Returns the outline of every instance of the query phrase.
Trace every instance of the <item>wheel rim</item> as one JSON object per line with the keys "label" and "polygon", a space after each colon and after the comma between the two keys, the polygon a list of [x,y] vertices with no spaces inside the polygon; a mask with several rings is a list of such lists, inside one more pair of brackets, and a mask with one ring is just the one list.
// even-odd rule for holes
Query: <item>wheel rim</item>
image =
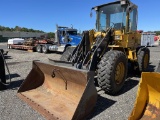
{"label": "wheel rim", "polygon": [[37,49],[37,51],[40,51],[40,46],[38,46]]}
{"label": "wheel rim", "polygon": [[41,48],[43,49],[43,52],[46,52],[46,47]]}
{"label": "wheel rim", "polygon": [[116,84],[120,84],[123,80],[124,77],[125,67],[123,63],[124,62],[120,62],[117,66],[116,68],[115,77]]}
{"label": "wheel rim", "polygon": [[145,70],[148,66],[149,59],[149,55],[147,54],[145,54],[144,59],[144,68]]}

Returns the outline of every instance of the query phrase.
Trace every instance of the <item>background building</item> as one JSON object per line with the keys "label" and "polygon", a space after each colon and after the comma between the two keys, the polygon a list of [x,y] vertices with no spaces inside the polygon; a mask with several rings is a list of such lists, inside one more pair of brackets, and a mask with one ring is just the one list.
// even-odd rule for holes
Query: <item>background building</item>
{"label": "background building", "polygon": [[26,38],[35,37],[39,37],[45,35],[46,33],[31,32],[27,32],[13,31],[14,32],[8,31],[0,31],[0,42],[7,42],[9,38]]}

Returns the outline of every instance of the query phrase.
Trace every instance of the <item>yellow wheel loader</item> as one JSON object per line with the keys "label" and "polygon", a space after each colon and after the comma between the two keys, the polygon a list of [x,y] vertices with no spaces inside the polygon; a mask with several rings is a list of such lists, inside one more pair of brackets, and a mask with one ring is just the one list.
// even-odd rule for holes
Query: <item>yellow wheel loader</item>
{"label": "yellow wheel loader", "polygon": [[160,62],[156,72],[143,72],[141,76],[141,81],[140,79],[139,87],[137,93],[137,97],[135,101],[135,104],[132,111],[130,116],[129,116],[128,120],[160,120]]}
{"label": "yellow wheel loader", "polygon": [[18,91],[18,96],[25,101],[35,109],[37,110],[48,119],[77,120],[83,119],[92,111],[97,99],[96,85],[102,89],[107,93],[113,95],[117,93],[123,86],[127,74],[128,64],[129,63],[134,67],[132,68],[137,69],[141,72],[146,71],[149,63],[150,56],[150,52],[148,48],[140,46],[140,42],[141,34],[137,30],[137,6],[128,0],[123,0],[109,3],[91,8],[96,11],[96,30],[83,31],[83,37],[80,43],[76,48],[68,47],[62,56],[60,61],[50,60],[50,64],[43,63],[36,61],[33,62],[33,67],[26,79],[21,86]]}
{"label": "yellow wheel loader", "polygon": [[[123,1],[118,1],[98,6],[91,8],[96,11],[97,18],[96,21],[96,30],[84,31],[83,34],[83,38],[80,44],[75,48],[69,46],[60,59],[62,61],[66,61],[71,63],[74,67],[78,69],[82,69],[95,72],[95,78],[97,78],[95,82],[100,87],[107,93],[112,95],[117,93],[122,87],[125,81],[126,75],[127,75],[128,63],[130,63],[131,67],[141,72],[146,71],[149,64],[150,56],[150,52],[148,48],[140,46],[141,40],[141,34],[137,30],[137,6],[129,1],[127,0],[121,0]],[[59,61],[54,61],[55,63],[59,63]]]}

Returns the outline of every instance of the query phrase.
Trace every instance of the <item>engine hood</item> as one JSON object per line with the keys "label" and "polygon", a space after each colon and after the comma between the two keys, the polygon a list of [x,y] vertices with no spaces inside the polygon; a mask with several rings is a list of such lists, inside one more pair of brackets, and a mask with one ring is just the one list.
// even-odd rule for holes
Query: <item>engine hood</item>
{"label": "engine hood", "polygon": [[69,35],[69,38],[78,39],[82,39],[82,37],[78,35]]}

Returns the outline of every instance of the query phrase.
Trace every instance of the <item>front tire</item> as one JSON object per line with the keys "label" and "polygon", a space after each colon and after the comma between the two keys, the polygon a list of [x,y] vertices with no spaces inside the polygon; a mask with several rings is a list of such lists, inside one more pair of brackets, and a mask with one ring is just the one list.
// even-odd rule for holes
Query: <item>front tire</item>
{"label": "front tire", "polygon": [[42,48],[42,52],[46,54],[47,53],[49,52],[48,49],[47,45],[43,45]]}
{"label": "front tire", "polygon": [[101,59],[101,60],[98,65],[98,70],[97,77],[98,77],[97,79],[99,87],[100,87],[107,93],[113,95],[117,93],[120,90],[124,84],[126,78],[127,72],[127,60],[126,56],[123,52],[114,50],[113,50],[104,54],[104,55]]}
{"label": "front tire", "polygon": [[37,45],[36,47],[36,51],[39,53],[42,53],[42,49],[41,45]]}

